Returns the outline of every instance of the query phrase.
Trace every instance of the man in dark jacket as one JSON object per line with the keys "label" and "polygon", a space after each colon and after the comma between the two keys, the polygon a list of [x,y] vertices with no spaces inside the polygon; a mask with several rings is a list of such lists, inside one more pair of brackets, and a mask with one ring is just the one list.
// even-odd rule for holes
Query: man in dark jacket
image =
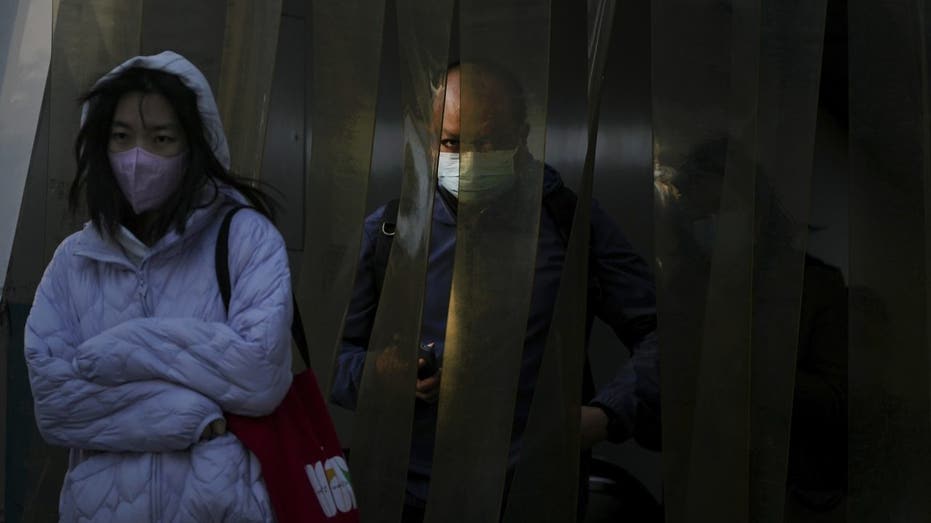
{"label": "man in dark jacket", "polygon": [[[513,466],[521,431],[529,414],[531,399],[551,320],[566,252],[565,220],[548,210],[547,198],[567,192],[557,172],[548,167],[544,170],[526,149],[528,127],[522,90],[518,82],[493,67],[466,64],[452,66],[448,72],[444,103],[435,103],[437,114],[443,114],[437,189],[434,205],[421,343],[434,349],[438,362],[442,362],[456,242],[456,218],[458,195],[467,191],[481,192],[480,197],[494,198],[495,194],[512,189],[521,172],[544,172],[544,203],[541,218],[531,308],[527,327],[516,408],[511,460]],[[610,326],[632,355],[610,383],[584,395],[580,412],[583,451],[603,440],[619,442],[635,437],[647,446],[659,447],[659,358],[657,350],[654,283],[647,264],[638,256],[608,214],[594,203],[591,218],[590,273],[589,328],[595,315]],[[394,223],[383,206],[365,220],[363,245],[355,286],[345,325],[332,396],[335,403],[354,409],[368,343],[378,303],[379,274],[376,250],[386,221]],[[416,381],[417,399],[410,459],[406,512],[425,505],[431,468],[437,413],[436,405],[442,372]],[[460,118],[460,68],[469,67],[469,116],[476,119],[476,136],[472,144],[463,144],[463,149],[486,154],[470,166],[464,161],[461,168],[488,169],[482,186],[459,186]]]}

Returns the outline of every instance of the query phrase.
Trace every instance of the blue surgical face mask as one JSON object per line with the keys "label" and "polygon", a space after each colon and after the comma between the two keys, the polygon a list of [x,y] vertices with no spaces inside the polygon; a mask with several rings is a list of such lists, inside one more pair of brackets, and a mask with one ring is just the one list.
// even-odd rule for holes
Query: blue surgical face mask
{"label": "blue surgical face mask", "polygon": [[511,149],[486,152],[440,153],[438,165],[438,184],[458,199],[462,193],[469,199],[482,199],[499,195],[513,185],[515,180],[514,158],[516,150]]}

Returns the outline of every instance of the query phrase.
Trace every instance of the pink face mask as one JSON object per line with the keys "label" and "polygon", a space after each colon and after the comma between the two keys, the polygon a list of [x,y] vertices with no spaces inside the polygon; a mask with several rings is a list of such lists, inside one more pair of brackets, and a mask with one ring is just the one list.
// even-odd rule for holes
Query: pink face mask
{"label": "pink face mask", "polygon": [[139,146],[125,151],[116,153],[110,152],[109,157],[113,173],[120,187],[133,210],[137,214],[159,208],[177,188],[185,172],[187,153],[185,152],[172,157],[165,157],[148,152]]}

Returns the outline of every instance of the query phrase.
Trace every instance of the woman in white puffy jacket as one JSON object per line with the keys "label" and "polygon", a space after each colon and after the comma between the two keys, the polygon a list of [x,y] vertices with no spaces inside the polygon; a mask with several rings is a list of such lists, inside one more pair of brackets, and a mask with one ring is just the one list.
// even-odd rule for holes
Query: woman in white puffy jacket
{"label": "woman in white puffy jacket", "polygon": [[[193,522],[274,520],[257,460],[225,427],[224,412],[258,417],[274,410],[291,384],[289,327],[292,313],[288,261],[283,239],[266,216],[268,209],[259,193],[238,182],[229,174],[229,151],[212,93],[203,75],[190,62],[173,52],[130,59],[99,80],[87,96],[75,150],[79,166],[71,194],[72,207],[85,198],[91,221],[60,244],[41,282],[26,327],[25,348],[39,430],[48,442],[73,449],[60,500],[61,521]],[[230,227],[229,267],[232,290],[228,311],[222,302],[216,278],[214,254],[219,226],[227,210],[240,204],[256,208],[237,212]]]}

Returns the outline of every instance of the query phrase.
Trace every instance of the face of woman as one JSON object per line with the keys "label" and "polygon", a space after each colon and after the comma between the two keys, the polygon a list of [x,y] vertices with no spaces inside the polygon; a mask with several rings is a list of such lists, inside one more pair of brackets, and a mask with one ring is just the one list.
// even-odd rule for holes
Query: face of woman
{"label": "face of woman", "polygon": [[167,99],[159,93],[148,93],[132,92],[124,95],[118,102],[111,125],[108,148],[111,153],[125,152],[135,147],[139,147],[150,153],[165,157],[174,157],[187,150],[187,140],[176,114]]}
{"label": "face of woman", "polygon": [[175,112],[168,101],[161,94],[132,92],[125,95],[119,100],[111,125],[108,150],[112,172],[118,184],[135,215],[149,214],[159,209],[179,187],[185,174],[187,159],[187,139]]}

